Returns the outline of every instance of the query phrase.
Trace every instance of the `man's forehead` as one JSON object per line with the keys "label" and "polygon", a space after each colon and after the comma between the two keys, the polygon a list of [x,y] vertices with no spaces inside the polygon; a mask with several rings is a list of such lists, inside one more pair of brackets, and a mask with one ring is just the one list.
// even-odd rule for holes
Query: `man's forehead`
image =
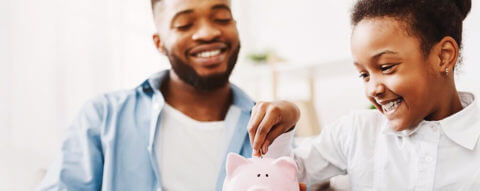
{"label": "man's forehead", "polygon": [[180,12],[186,11],[189,10],[195,11],[197,9],[209,9],[216,5],[226,5],[226,7],[230,8],[230,0],[161,0],[153,6],[158,10],[157,14],[163,14],[172,16]]}

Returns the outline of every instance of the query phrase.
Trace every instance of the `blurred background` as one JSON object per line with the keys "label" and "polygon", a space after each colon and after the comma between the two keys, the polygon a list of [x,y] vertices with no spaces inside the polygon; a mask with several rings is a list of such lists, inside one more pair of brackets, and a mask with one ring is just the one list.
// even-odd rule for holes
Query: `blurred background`
{"label": "blurred background", "polygon": [[[155,50],[151,36],[155,32],[149,0],[41,0],[0,0],[0,190],[32,190],[38,182],[59,149],[64,131],[85,101],[97,95],[114,90],[133,88],[138,85],[151,74],[170,67],[168,61]],[[294,1],[280,0],[232,0],[234,16],[237,20],[242,42],[241,56],[231,79],[256,100],[266,100],[285,99],[293,101],[301,107],[303,116],[299,125],[298,138],[318,134],[322,126],[353,110],[368,109],[370,105],[364,96],[362,83],[352,65],[349,46],[350,31],[349,14],[355,0],[298,0]],[[467,17],[464,27],[464,65],[459,68],[457,79],[458,90],[480,94],[480,5],[474,2],[471,14]]]}

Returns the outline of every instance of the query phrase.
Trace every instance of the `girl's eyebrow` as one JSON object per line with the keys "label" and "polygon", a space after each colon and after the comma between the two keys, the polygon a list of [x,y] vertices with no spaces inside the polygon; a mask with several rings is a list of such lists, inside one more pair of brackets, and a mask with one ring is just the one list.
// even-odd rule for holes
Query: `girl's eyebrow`
{"label": "girl's eyebrow", "polygon": [[[391,54],[396,55],[399,53],[394,51],[389,50],[385,50],[383,51],[382,51],[378,53],[371,57],[373,58],[370,59],[375,60],[376,60],[381,56],[387,54]],[[353,64],[358,67],[362,65],[357,62],[354,62]]]}
{"label": "girl's eyebrow", "polygon": [[398,54],[397,52],[389,50],[384,50],[386,51],[383,51],[374,55],[372,58],[373,59],[377,59],[381,56],[385,54]]}

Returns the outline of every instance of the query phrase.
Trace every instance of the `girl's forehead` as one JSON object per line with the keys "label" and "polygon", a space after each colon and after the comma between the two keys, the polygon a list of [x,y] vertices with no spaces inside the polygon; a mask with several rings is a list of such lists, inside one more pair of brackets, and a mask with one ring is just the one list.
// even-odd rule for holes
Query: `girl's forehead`
{"label": "girl's forehead", "polygon": [[408,27],[406,23],[399,20],[389,17],[377,17],[365,19],[359,22],[353,29],[352,38],[366,38],[371,41],[376,39],[380,39],[393,36],[400,37],[408,37],[410,36],[407,29]]}
{"label": "girl's forehead", "polygon": [[418,47],[420,47],[419,41],[414,37],[408,34],[406,30],[405,23],[393,18],[385,17],[377,17],[379,18],[364,19],[355,26],[352,33],[351,46],[352,54],[355,60],[361,60],[370,59],[379,53],[387,51],[402,53],[403,52],[409,52],[413,50],[417,51]]}

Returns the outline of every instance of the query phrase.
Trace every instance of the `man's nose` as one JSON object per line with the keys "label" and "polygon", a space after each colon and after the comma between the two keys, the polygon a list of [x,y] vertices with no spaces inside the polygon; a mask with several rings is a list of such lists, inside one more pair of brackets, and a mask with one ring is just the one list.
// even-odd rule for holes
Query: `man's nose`
{"label": "man's nose", "polygon": [[372,97],[381,97],[385,92],[385,85],[380,81],[373,78],[371,78],[368,83],[366,88],[366,92],[367,96]]}
{"label": "man's nose", "polygon": [[221,35],[221,30],[220,30],[212,24],[208,22],[204,21],[203,23],[202,21],[196,32],[193,34],[192,39],[196,41],[203,41],[208,42],[212,41],[217,38]]}

